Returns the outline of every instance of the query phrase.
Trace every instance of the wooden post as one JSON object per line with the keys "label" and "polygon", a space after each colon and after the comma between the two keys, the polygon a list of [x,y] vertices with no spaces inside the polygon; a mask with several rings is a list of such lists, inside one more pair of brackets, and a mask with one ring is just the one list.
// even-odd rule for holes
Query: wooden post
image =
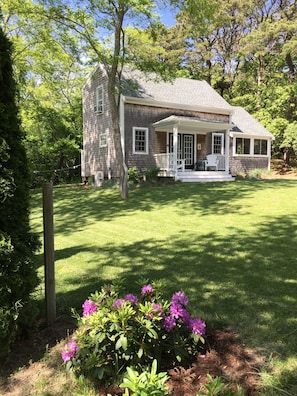
{"label": "wooden post", "polygon": [[47,324],[48,326],[54,323],[56,319],[56,305],[55,282],[54,254],[54,233],[53,210],[53,186],[52,182],[48,182],[43,184],[43,215],[44,237],[44,254],[45,276],[45,290],[46,308]]}

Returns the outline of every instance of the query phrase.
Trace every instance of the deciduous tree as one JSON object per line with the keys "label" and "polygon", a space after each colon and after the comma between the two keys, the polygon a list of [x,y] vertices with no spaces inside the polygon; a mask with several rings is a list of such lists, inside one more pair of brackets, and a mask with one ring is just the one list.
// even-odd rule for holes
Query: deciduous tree
{"label": "deciduous tree", "polygon": [[64,172],[54,170],[66,169],[70,175],[69,169],[78,167],[80,160],[80,152],[82,140],[82,120],[81,87],[87,71],[87,67],[82,67],[80,56],[80,47],[76,37],[66,32],[59,41],[55,25],[50,23],[48,19],[44,14],[44,8],[31,0],[18,1],[2,0],[1,4],[2,12],[2,25],[14,46],[13,56],[15,76],[19,86],[19,95],[18,100],[22,125],[26,135],[26,148],[30,170],[34,177],[33,182],[47,180],[62,176]]}

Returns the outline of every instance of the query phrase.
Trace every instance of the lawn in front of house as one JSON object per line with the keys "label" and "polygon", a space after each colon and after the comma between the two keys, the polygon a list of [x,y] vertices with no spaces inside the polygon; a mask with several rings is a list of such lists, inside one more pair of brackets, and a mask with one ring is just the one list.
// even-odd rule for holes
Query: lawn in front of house
{"label": "lawn in front of house", "polygon": [[[265,395],[278,395],[281,389],[292,395],[297,394],[297,318],[296,314],[297,288],[296,255],[297,251],[296,180],[279,180],[256,181],[244,180],[231,183],[210,183],[182,184],[132,189],[128,201],[121,200],[117,189],[95,189],[78,186],[54,187],[55,255],[57,305],[58,313],[69,314],[71,307],[78,309],[89,294],[102,286],[121,279],[129,292],[137,293],[144,280],[162,280],[164,284],[164,295],[169,298],[176,290],[182,290],[189,296],[191,313],[199,316],[212,326],[232,326],[247,346],[258,348],[267,359],[267,364],[261,371],[266,388]],[[42,193],[35,190],[32,194],[31,225],[42,238]],[[43,256],[41,252],[37,257],[41,279],[43,276]],[[43,299],[42,282],[38,294]]]}

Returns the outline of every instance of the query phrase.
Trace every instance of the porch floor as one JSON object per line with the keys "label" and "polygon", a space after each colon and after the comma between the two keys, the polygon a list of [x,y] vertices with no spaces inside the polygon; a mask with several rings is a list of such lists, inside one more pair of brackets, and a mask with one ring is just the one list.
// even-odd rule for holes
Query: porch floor
{"label": "porch floor", "polygon": [[177,176],[177,180],[181,181],[182,182],[207,182],[228,181],[232,181],[236,180],[229,174],[223,171],[187,171],[183,172],[178,172]]}

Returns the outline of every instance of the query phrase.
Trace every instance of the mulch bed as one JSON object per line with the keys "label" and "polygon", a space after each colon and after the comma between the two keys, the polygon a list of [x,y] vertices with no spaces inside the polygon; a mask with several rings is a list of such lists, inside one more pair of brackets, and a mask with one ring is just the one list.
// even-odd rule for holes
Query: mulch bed
{"label": "mulch bed", "polygon": [[[167,371],[170,377],[167,383],[169,393],[173,396],[196,396],[197,392],[201,389],[201,385],[208,382],[208,373],[214,378],[219,376],[230,386],[230,390],[236,390],[239,384],[244,388],[246,396],[257,396],[259,387],[259,369],[263,361],[262,357],[254,350],[247,350],[232,329],[225,328],[220,330],[208,329],[206,336],[206,343],[208,351],[204,358],[198,357],[182,365],[171,365],[161,371]],[[119,396],[123,394],[123,389],[112,386],[108,388],[99,388],[100,394],[105,395],[111,394]]]}
{"label": "mulch bed", "polygon": [[[263,361],[262,357],[254,350],[248,350],[236,335],[233,330],[228,328],[222,329],[209,329],[208,327],[206,337],[206,348],[208,351],[204,358],[198,356],[187,362],[181,365],[176,365],[169,363],[160,369],[163,371],[167,371],[170,378],[167,383],[169,392],[172,396],[196,396],[197,392],[201,389],[201,385],[208,382],[207,373],[214,377],[220,376],[234,391],[239,383],[245,390],[245,396],[258,396],[259,374],[259,369]],[[32,333],[28,339],[20,341],[16,344],[9,358],[0,364],[0,375],[2,379],[7,378],[16,370],[21,367],[25,368],[33,362],[37,362],[42,359],[46,346],[52,347],[65,338],[74,328],[73,324],[60,320],[52,326]],[[116,395],[123,395],[123,389],[111,386],[111,387],[97,389],[101,396],[109,394]]]}

